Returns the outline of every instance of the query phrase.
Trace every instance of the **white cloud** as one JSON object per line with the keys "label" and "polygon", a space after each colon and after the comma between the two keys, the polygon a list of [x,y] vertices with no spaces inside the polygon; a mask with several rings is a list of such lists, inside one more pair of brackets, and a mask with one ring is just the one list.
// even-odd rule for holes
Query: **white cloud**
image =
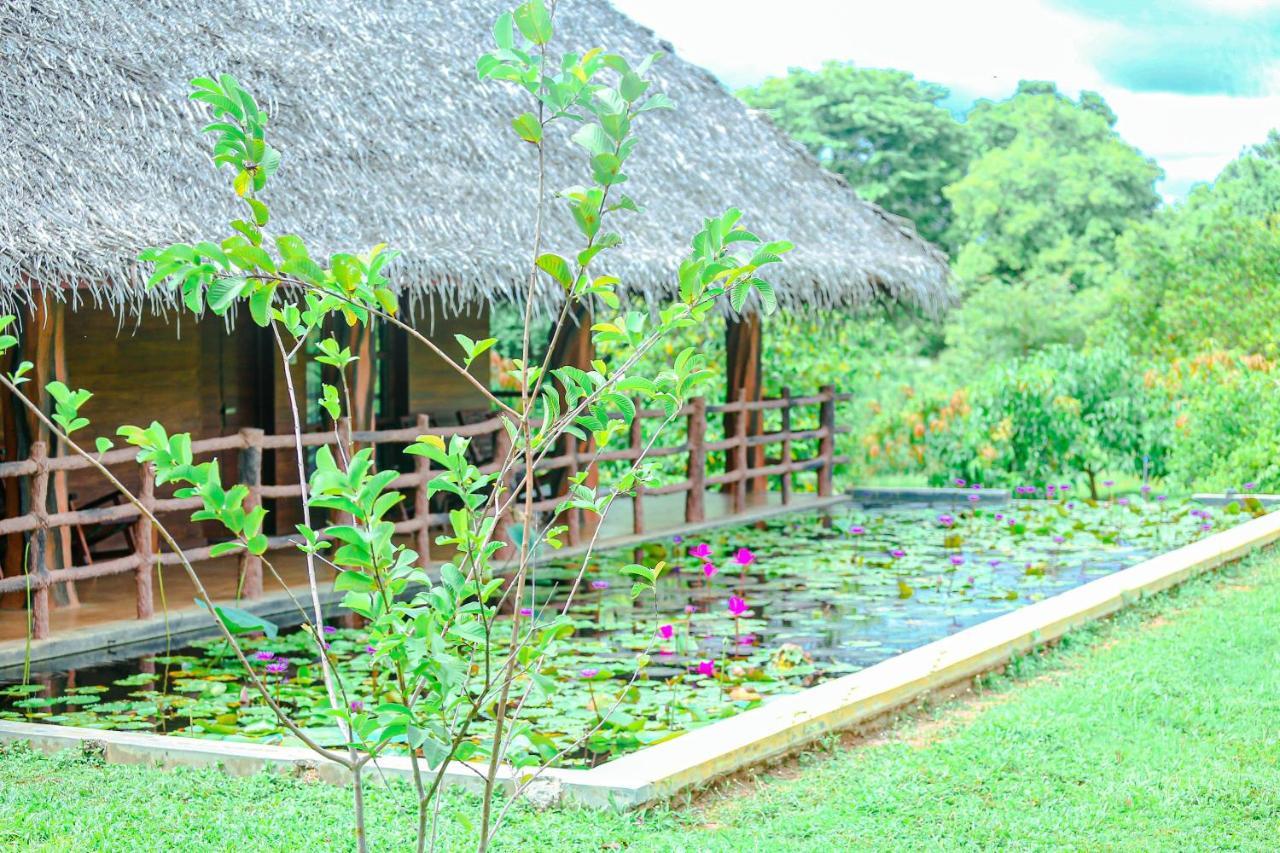
{"label": "white cloud", "polygon": [[[1019,79],[1053,79],[1070,95],[1087,88],[1101,92],[1119,116],[1118,129],[1125,138],[1162,164],[1168,176],[1161,189],[1168,196],[1181,196],[1194,181],[1208,181],[1246,145],[1261,141],[1271,127],[1280,126],[1280,97],[1253,98],[1135,92],[1106,84],[1090,59],[1098,46],[1122,37],[1122,26],[1050,7],[1044,0],[985,0],[981,3],[928,0],[857,2],[819,0],[614,0],[615,5],[671,42],[682,57],[709,68],[731,86],[750,84],[794,66],[813,68],[830,59],[851,60],[862,66],[900,68],[973,97],[1004,97],[1011,93]],[[1280,5],[1280,0],[1226,0],[1200,0],[1205,6],[1244,14]]]}

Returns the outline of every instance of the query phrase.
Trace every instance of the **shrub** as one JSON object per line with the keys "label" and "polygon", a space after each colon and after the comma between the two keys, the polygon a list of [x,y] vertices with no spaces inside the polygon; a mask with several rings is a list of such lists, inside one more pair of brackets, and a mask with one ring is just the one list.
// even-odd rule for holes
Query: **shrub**
{"label": "shrub", "polygon": [[872,434],[867,454],[891,465],[914,462],[937,485],[956,477],[992,485],[1084,474],[1096,495],[1096,477],[1103,471],[1132,471],[1162,474],[1167,450],[1167,419],[1156,415],[1142,375],[1122,351],[1114,347],[1082,351],[1059,345],[990,370],[970,387],[943,397],[935,396],[890,420],[880,434]]}

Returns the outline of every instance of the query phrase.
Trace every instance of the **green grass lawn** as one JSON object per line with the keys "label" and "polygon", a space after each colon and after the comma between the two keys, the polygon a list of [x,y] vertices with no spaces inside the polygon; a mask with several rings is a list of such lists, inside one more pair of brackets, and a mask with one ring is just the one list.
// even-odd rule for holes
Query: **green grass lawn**
{"label": "green grass lawn", "polygon": [[[1275,850],[1280,841],[1280,558],[1272,554],[1197,581],[1079,634],[1045,657],[1021,660],[974,698],[946,706],[860,745],[836,744],[754,778],[737,781],[695,801],[637,814],[514,811],[500,848],[534,850],[943,850],[948,849]],[[229,779],[214,772],[100,766],[71,754],[50,758],[13,748],[0,754],[0,850],[332,850],[349,844],[348,791],[276,777]],[[402,788],[372,793],[372,836],[377,849],[407,849],[414,821]],[[473,798],[449,796],[442,813],[442,834],[450,850],[470,846],[465,816],[476,814]]]}

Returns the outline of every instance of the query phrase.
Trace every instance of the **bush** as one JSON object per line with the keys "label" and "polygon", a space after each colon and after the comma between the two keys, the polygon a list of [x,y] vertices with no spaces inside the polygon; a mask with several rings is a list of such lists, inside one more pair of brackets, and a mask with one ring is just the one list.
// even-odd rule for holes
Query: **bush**
{"label": "bush", "polygon": [[1169,409],[1176,412],[1168,468],[1171,479],[1207,490],[1241,489],[1245,483],[1255,483],[1263,490],[1280,489],[1280,459],[1276,453],[1276,434],[1280,426],[1280,376],[1275,363],[1260,357],[1217,353],[1174,362],[1164,373],[1148,375],[1148,385],[1167,396]]}
{"label": "bush", "polygon": [[1096,493],[1096,477],[1103,471],[1129,471],[1162,474],[1168,445],[1166,419],[1156,415],[1142,373],[1135,369],[1123,351],[1114,347],[1082,351],[1059,345],[992,369],[966,390],[926,400],[904,414],[891,417],[880,434],[869,436],[868,455],[883,465],[915,464],[937,485],[957,477],[990,485],[1017,485],[1029,480],[1039,482],[1083,473]]}

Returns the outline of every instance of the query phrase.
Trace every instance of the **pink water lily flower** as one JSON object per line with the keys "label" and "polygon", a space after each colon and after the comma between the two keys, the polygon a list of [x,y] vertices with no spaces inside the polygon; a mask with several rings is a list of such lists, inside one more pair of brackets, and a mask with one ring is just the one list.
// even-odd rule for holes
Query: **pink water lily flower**
{"label": "pink water lily flower", "polygon": [[687,551],[689,555],[706,561],[711,555],[711,547],[706,543],[700,543]]}
{"label": "pink water lily flower", "polygon": [[708,660],[703,660],[697,666],[697,671],[699,675],[710,677],[714,677],[715,673],[715,665],[714,661]]}
{"label": "pink water lily flower", "polygon": [[891,556],[895,558],[901,558],[906,556],[906,552],[901,549],[895,549],[890,552]]}
{"label": "pink water lily flower", "polygon": [[738,596],[731,596],[728,600],[727,604],[730,614],[735,617],[739,617],[749,609],[744,599]]}
{"label": "pink water lily flower", "polygon": [[669,640],[673,637],[674,633],[673,625],[669,624],[666,624],[659,627],[657,632],[660,638],[665,640]]}
{"label": "pink water lily flower", "polygon": [[594,678],[599,672],[599,668],[587,668],[580,671],[580,676],[584,679],[589,680]]}
{"label": "pink water lily flower", "polygon": [[718,568],[711,562],[705,562],[702,568],[704,574],[708,579],[714,576],[718,572]]}
{"label": "pink water lily flower", "polygon": [[743,547],[738,549],[733,560],[739,565],[745,567],[755,561],[755,554],[746,547]]}

